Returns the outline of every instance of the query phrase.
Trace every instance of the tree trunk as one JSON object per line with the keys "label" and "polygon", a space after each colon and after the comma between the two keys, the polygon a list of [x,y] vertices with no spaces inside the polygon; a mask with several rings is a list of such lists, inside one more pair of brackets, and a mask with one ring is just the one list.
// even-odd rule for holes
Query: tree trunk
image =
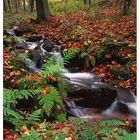
{"label": "tree trunk", "polygon": [[123,11],[122,10],[123,15],[128,15],[129,10],[132,2],[132,0],[124,0]]}
{"label": "tree trunk", "polygon": [[10,0],[8,0],[8,7],[11,13],[11,4]]}
{"label": "tree trunk", "polygon": [[35,11],[34,10],[34,0],[29,0],[29,7],[31,12]]}
{"label": "tree trunk", "polygon": [[23,6],[25,12],[26,10],[26,5],[25,0],[23,0]]}
{"label": "tree trunk", "polygon": [[18,11],[18,4],[17,0],[14,0],[14,4],[16,11],[17,13]]}
{"label": "tree trunk", "polygon": [[37,13],[37,17],[38,21],[43,21],[47,20],[49,16],[51,16],[50,10],[49,9],[48,0],[36,0],[36,5]]}
{"label": "tree trunk", "polygon": [[22,0],[18,0],[17,3],[19,9],[20,9],[21,5],[20,1]]}
{"label": "tree trunk", "polygon": [[84,0],[84,4],[87,5],[89,5],[90,7],[91,3],[91,0]]}
{"label": "tree trunk", "polygon": [[4,12],[7,12],[6,0],[3,0],[3,8]]}

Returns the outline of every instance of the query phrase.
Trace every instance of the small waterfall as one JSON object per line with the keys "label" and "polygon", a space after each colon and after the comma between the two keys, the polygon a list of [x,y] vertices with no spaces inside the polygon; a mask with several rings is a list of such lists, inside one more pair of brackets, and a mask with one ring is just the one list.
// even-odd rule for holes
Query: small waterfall
{"label": "small waterfall", "polygon": [[109,108],[102,112],[104,113],[101,114],[109,116],[113,116],[115,114],[113,114],[118,108],[118,101],[116,99],[111,105]]}
{"label": "small waterfall", "polygon": [[34,62],[30,59],[26,58],[24,61],[24,62],[27,68],[28,67],[29,68],[29,72],[38,72],[36,73],[40,72],[40,69],[36,68],[36,66]]}
{"label": "small waterfall", "polygon": [[77,84],[84,85],[86,87],[90,87],[91,88],[94,82],[100,81],[100,80],[99,76],[93,74],[91,73],[85,72],[83,73],[64,73],[63,75],[70,79],[70,83],[71,81],[74,85],[74,83]]}
{"label": "small waterfall", "polygon": [[129,111],[129,113],[133,115],[134,114],[136,114],[136,103],[127,103]]}
{"label": "small waterfall", "polygon": [[58,64],[63,68],[64,68],[63,59],[61,55],[61,52],[48,52],[49,57],[50,56],[53,56],[55,58],[56,64]]}
{"label": "small waterfall", "polygon": [[65,100],[65,101],[68,106],[69,107],[71,107],[69,109],[70,113],[77,117],[80,117],[84,115],[83,110],[85,108],[79,107],[76,106],[74,101],[72,100]]}
{"label": "small waterfall", "polygon": [[[73,92],[77,93],[77,91],[82,91],[86,92],[86,96],[84,99],[91,102],[97,102],[103,106],[108,103],[107,97],[108,98],[112,97],[111,101],[110,99],[109,101],[110,105],[109,107],[104,109],[95,108],[94,103],[92,107],[93,108],[89,108],[78,105],[76,105],[76,101],[77,97],[70,99],[66,99],[65,102],[68,109],[71,114],[78,117],[83,118],[87,120],[90,120],[96,117],[96,115],[103,117],[108,116],[113,117],[111,118],[115,117],[115,113],[120,110],[118,102],[119,103],[120,102],[128,109],[128,113],[134,116],[136,116],[136,103],[135,98],[130,92],[129,94],[129,90],[119,89],[115,89],[116,91],[115,93],[113,88],[105,83],[101,83],[101,81],[100,77],[91,73],[87,72],[81,73],[83,72],[71,73],[70,73],[68,69],[65,68],[63,62],[63,58],[61,55],[61,46],[59,45],[54,45],[54,48],[50,47],[49,50],[52,49],[51,51],[47,51],[44,46],[44,41],[43,39],[38,42],[27,42],[24,40],[20,41],[18,40],[16,35],[14,29],[8,32],[9,34],[13,36],[17,43],[17,47],[25,49],[26,48],[28,49],[27,50],[31,51],[36,52],[37,59],[33,60],[34,59],[25,59],[24,61],[25,65],[29,68],[29,72],[40,72],[40,67],[37,67],[37,61],[41,65],[43,64],[45,59],[48,57],[54,56],[56,63],[57,64],[58,64],[63,68],[62,73],[68,86],[68,93],[69,95],[72,91]],[[91,98],[93,93],[94,98],[89,99]],[[99,93],[103,92],[102,93],[104,94],[97,94]],[[102,104],[102,101],[105,103],[105,104]],[[104,99],[101,101],[100,98]],[[40,52],[38,54],[36,51]],[[36,58],[36,56],[33,57]],[[99,111],[95,111],[98,110],[99,109]],[[39,59],[38,61],[36,60]],[[90,92],[93,91],[95,92]]]}

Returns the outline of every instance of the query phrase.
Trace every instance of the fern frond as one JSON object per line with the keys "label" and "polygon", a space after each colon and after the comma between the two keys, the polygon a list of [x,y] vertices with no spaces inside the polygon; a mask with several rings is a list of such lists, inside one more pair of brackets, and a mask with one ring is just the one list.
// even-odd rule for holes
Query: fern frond
{"label": "fern frond", "polygon": [[14,110],[9,109],[11,108],[3,107],[4,111],[4,116],[7,118],[13,117],[17,119],[19,119],[23,118],[19,113]]}
{"label": "fern frond", "polygon": [[84,130],[81,132],[80,133],[78,137],[78,140],[96,140],[96,138],[93,132],[93,129],[89,128],[89,129]]}
{"label": "fern frond", "polygon": [[115,119],[113,120],[104,120],[100,122],[99,127],[104,127],[105,126],[109,127],[113,127],[121,125],[124,125],[123,121]]}
{"label": "fern frond", "polygon": [[37,88],[37,84],[32,80],[29,79],[25,77],[26,78],[22,78],[19,82],[19,86],[18,84],[19,88],[20,89],[36,89]]}
{"label": "fern frond", "polygon": [[64,113],[59,113],[58,115],[57,113],[56,119],[61,122],[67,121],[66,120],[66,114]]}
{"label": "fern frond", "polygon": [[30,90],[15,90],[14,92],[18,94],[19,94],[17,98],[20,99],[24,99],[22,98],[28,99],[29,97],[33,97],[32,91],[31,93]]}
{"label": "fern frond", "polygon": [[10,60],[10,63],[13,67],[13,69],[19,69],[23,68],[24,69],[28,69],[25,64],[23,60],[26,58],[27,58],[27,54],[25,53],[23,53],[19,55],[15,53],[13,53],[12,56],[11,55],[9,62]]}
{"label": "fern frond", "polygon": [[5,107],[9,107],[10,104],[17,104],[17,100],[16,100],[18,95],[12,90],[6,89],[4,89],[3,92],[3,104]]}
{"label": "fern frond", "polygon": [[124,137],[123,136],[122,140],[137,140],[137,134],[135,133],[132,133],[128,134]]}
{"label": "fern frond", "polygon": [[68,64],[70,59],[71,59],[76,56],[76,55],[79,51],[80,50],[73,48],[72,48],[68,49],[68,50],[63,52],[63,60],[64,58],[63,62],[64,64]]}
{"label": "fern frond", "polygon": [[67,91],[68,86],[64,78],[63,77],[59,77],[58,80],[58,85],[59,91],[62,96],[66,97],[67,93],[66,91]]}
{"label": "fern frond", "polygon": [[26,118],[27,120],[36,122],[39,121],[40,121],[41,117],[42,109],[39,109],[34,111],[30,114],[28,114],[28,116]]}
{"label": "fern frond", "polygon": [[43,108],[45,110],[49,110],[49,112],[47,112],[47,116],[48,115],[50,114],[52,109],[54,108],[55,104],[55,103],[62,104],[62,100],[61,97],[58,92],[56,88],[51,86],[49,86],[49,93],[44,94],[46,95],[41,95],[38,97],[39,101],[39,103]]}
{"label": "fern frond", "polygon": [[47,66],[47,63],[45,66],[44,64],[40,73],[40,76],[44,78],[54,75],[60,75],[61,71],[62,71],[62,67],[59,65],[58,64],[50,66]]}
{"label": "fern frond", "polygon": [[43,138],[37,133],[39,132],[36,132],[32,127],[31,130],[30,135],[28,135],[22,134],[22,137],[20,138],[15,139],[17,140],[42,140]]}

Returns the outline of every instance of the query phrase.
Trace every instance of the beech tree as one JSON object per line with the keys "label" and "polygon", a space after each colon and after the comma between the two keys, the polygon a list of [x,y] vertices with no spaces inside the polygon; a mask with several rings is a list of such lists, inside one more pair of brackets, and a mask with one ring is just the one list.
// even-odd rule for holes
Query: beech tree
{"label": "beech tree", "polygon": [[37,16],[37,20],[39,21],[43,21],[48,19],[49,16],[50,18],[51,14],[49,8],[48,0],[36,0],[36,4]]}
{"label": "beech tree", "polygon": [[7,1],[3,0],[3,6],[4,12],[7,12],[7,9],[6,2]]}
{"label": "beech tree", "polygon": [[129,11],[130,7],[132,3],[132,0],[124,0],[123,11],[122,10],[123,14],[123,15],[127,15]]}
{"label": "beech tree", "polygon": [[29,0],[29,5],[31,13],[32,12],[34,11],[34,0]]}

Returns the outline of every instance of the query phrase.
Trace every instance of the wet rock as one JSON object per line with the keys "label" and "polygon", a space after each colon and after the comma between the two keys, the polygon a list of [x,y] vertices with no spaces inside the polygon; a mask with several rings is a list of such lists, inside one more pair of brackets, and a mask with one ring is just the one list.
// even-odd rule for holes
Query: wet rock
{"label": "wet rock", "polygon": [[27,38],[27,41],[30,42],[37,42],[41,40],[42,39],[42,35],[33,34],[33,35]]}
{"label": "wet rock", "polygon": [[134,103],[129,103],[118,101],[118,112],[125,113],[123,114],[128,114],[136,117],[136,104]]}
{"label": "wet rock", "polygon": [[44,43],[42,47],[42,48],[48,52],[49,52],[53,51],[54,47],[54,45],[50,40],[46,39],[42,42]]}
{"label": "wet rock", "polygon": [[32,60],[27,58],[27,59],[24,60],[24,62],[26,66],[29,70],[29,72],[37,72],[37,73],[41,70],[37,69],[36,65]]}
{"label": "wet rock", "polygon": [[18,26],[20,27],[16,26],[15,27],[14,26],[12,30],[14,31],[14,32],[16,36],[21,36],[26,33],[32,32],[34,31],[30,28],[24,27],[20,26],[22,27]]}
{"label": "wet rock", "polygon": [[42,50],[30,50],[29,53],[29,58],[33,61],[36,66],[36,68],[41,68],[42,64],[43,65],[45,58],[44,59],[45,55],[43,58],[41,51]]}
{"label": "wet rock", "polygon": [[[129,117],[132,119],[136,119],[136,97],[131,93],[129,89],[123,88],[115,88],[105,83],[100,82],[96,82],[96,80],[91,82],[91,78],[90,80],[89,77],[86,78],[77,75],[78,76],[70,74],[72,75],[66,74],[69,75],[69,79],[67,79],[68,87],[68,97],[66,101],[66,103],[68,106],[68,110],[73,114],[76,116],[80,114],[81,115],[77,117],[85,117],[88,119],[93,118],[97,114],[103,117],[104,118],[117,118],[121,119],[122,115],[123,116],[122,120],[124,118]],[[96,112],[92,112],[89,110],[96,110],[94,109],[98,109],[101,111],[94,113]],[[88,84],[91,83],[93,84]]]}
{"label": "wet rock", "polygon": [[68,95],[69,98],[83,98],[74,102],[77,106],[81,106],[87,108],[98,108],[105,109],[111,105],[115,99],[117,95],[117,94],[116,90],[114,90],[106,88],[100,88],[98,89],[88,89],[84,90],[86,89],[77,90],[73,92],[70,92]]}
{"label": "wet rock", "polygon": [[129,89],[121,87],[117,88],[117,98],[118,100],[123,102],[132,103],[136,102],[136,98],[135,95],[132,94]]}
{"label": "wet rock", "polygon": [[23,42],[17,42],[16,45],[16,49],[22,49],[27,50],[31,50],[35,49],[38,45],[37,43],[33,42],[27,42],[21,41]]}
{"label": "wet rock", "polygon": [[100,108],[104,109],[110,106],[114,101],[117,96],[117,90],[114,89],[110,86],[106,84],[99,82],[100,80],[100,78],[96,75],[89,73],[65,73],[64,76],[66,76],[66,81],[68,85],[68,98],[73,99],[77,99],[75,102],[76,105],[79,106],[87,108]]}

